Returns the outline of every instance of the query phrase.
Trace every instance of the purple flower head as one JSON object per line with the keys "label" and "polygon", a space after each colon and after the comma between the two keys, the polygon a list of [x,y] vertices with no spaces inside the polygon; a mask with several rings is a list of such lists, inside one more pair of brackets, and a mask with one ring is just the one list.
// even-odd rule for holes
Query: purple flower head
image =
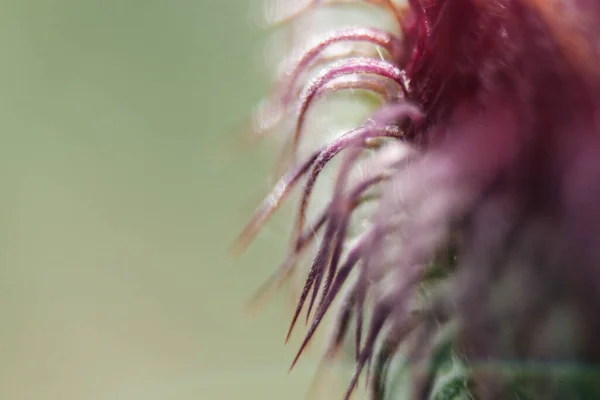
{"label": "purple flower head", "polygon": [[[372,397],[380,400],[390,389],[389,366],[399,353],[409,362],[412,399],[450,398],[449,389],[480,399],[559,399],[600,398],[600,372],[588,372],[600,367],[600,43],[600,2],[589,0],[407,0],[405,4],[390,0],[311,1],[281,22],[292,28],[325,7],[369,5],[390,16],[397,28],[355,26],[320,34],[281,76],[258,121],[261,134],[288,133],[282,160],[289,168],[253,216],[236,244],[241,252],[296,186],[302,186],[290,252],[268,284],[278,284],[298,268],[298,260],[313,248],[315,237],[320,237],[290,328],[290,334],[304,308],[310,325],[294,365],[329,311],[337,313],[327,358],[335,356],[352,329],[355,344],[356,372],[348,388],[348,398],[365,368]],[[311,109],[323,98],[340,91],[366,91],[379,99],[378,108],[362,124],[338,136],[306,156],[301,149]],[[335,158],[336,173],[326,207],[311,221],[308,211],[318,179]],[[457,387],[443,384],[449,365],[464,368]],[[575,365],[577,372],[574,385],[565,384],[564,365]],[[349,44],[347,51],[330,51],[338,44]],[[314,34],[311,30],[300,28],[301,36]],[[341,305],[332,311],[334,302],[342,296]],[[533,366],[522,380],[524,366]]]}

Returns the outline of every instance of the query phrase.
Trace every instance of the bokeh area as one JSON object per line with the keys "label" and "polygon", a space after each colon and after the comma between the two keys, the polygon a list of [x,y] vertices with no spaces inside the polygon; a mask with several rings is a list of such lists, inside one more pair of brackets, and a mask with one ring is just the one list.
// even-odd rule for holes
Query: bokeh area
{"label": "bokeh area", "polygon": [[319,353],[304,359],[293,374],[286,373],[295,348],[282,345],[289,310],[276,302],[252,317],[243,312],[247,300],[281,257],[287,233],[275,222],[243,258],[235,261],[226,250],[270,183],[268,172],[273,158],[264,145],[240,152],[234,128],[267,88],[266,74],[261,74],[258,54],[266,33],[249,18],[251,7],[261,7],[260,0],[1,0],[0,30],[0,282],[0,400],[306,399]]}

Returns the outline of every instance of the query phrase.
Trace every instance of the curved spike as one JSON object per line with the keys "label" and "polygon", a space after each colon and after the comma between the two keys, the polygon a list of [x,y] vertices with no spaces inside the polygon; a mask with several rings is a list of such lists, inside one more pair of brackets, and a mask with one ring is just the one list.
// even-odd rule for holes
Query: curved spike
{"label": "curved spike", "polygon": [[[378,174],[359,182],[352,190],[350,195],[344,200],[343,207],[348,208],[345,212],[349,213],[364,202],[374,199],[374,195],[364,195],[370,188],[381,181],[389,178],[389,172],[382,172]],[[311,243],[314,238],[316,233],[321,229],[327,221],[331,213],[334,212],[334,204],[335,200],[331,200],[329,204],[316,220],[317,221],[309,225],[301,236],[296,236],[293,242],[295,243],[295,251],[298,252],[304,249],[307,245]],[[338,190],[337,194],[334,194],[334,198],[340,193]]]}
{"label": "curved spike", "polygon": [[[330,256],[327,264],[322,266],[322,269],[316,277],[312,296],[309,303],[306,318],[307,322],[318,295],[321,287],[321,282],[326,268],[329,272],[332,269],[331,265],[334,256],[337,258],[336,263],[336,269],[341,252],[341,248],[348,230],[349,218],[345,216],[340,218],[340,222],[338,222],[337,230],[336,234],[329,243],[329,249]],[[331,245],[333,245],[333,249],[331,249]]]}
{"label": "curved spike", "polygon": [[[332,213],[336,215],[342,215],[344,219],[340,224],[347,224],[345,221],[349,220],[352,211],[362,203],[371,199],[369,196],[363,196],[363,194],[376,184],[388,177],[387,173],[381,173],[356,184],[347,199],[344,199],[344,208],[348,210],[343,215],[334,210],[336,202],[335,197],[315,221],[306,229],[304,233],[292,241],[293,245],[293,250],[272,274],[267,279],[254,294],[249,302],[249,307],[252,307],[265,297],[265,293],[268,292],[270,287],[276,284],[276,290],[282,284],[292,271],[299,255],[315,239],[316,235],[326,224]],[[343,243],[343,237],[338,239],[336,236],[335,244],[329,268],[328,275],[325,282],[324,290],[319,307],[321,307],[326,295],[329,291],[334,278],[342,251]],[[337,194],[342,191],[336,190]]]}
{"label": "curved spike", "polygon": [[[360,57],[370,57],[375,58],[379,55],[375,49],[370,49],[373,51],[366,51],[366,48],[361,48],[354,46],[341,46],[332,50],[330,47],[327,52],[323,51],[316,56],[304,69],[305,72],[308,69],[316,71],[336,61],[347,58]],[[295,62],[300,59],[306,50],[302,50],[294,53],[287,60],[282,62],[278,70],[275,88],[271,89],[269,98],[273,98],[279,101],[286,95],[286,87],[293,91],[293,97],[298,97],[301,93],[302,87],[295,84],[291,86],[287,84],[293,71],[296,67]],[[290,103],[295,99],[289,99]]]}
{"label": "curved spike", "polygon": [[[330,256],[327,263],[322,265],[320,270],[315,279],[313,293],[308,307],[306,321],[308,322],[309,317],[318,295],[321,284],[322,279],[325,273],[325,270],[330,268],[333,255],[332,253],[336,251],[339,246],[339,244],[343,243],[347,232],[349,222],[349,218],[342,217],[335,227],[333,228],[338,230],[330,242],[329,240],[328,252]],[[331,248],[333,244],[333,251]]]}
{"label": "curved spike", "polygon": [[[327,163],[341,151],[353,145],[362,145],[366,139],[376,137],[401,137],[401,131],[396,126],[382,127],[378,127],[371,125],[366,125],[347,132],[340,137],[336,139],[323,149],[313,163],[308,178],[303,189],[295,225],[295,231],[298,235],[303,229],[309,200],[313,190],[314,186],[319,175]],[[348,169],[344,167],[342,170]],[[340,193],[338,190],[334,192]]]}
{"label": "curved spike", "polygon": [[[308,49],[296,64],[292,71],[296,70],[301,63],[305,65],[295,75],[299,76],[302,70],[315,64],[314,58],[319,56],[323,49],[333,43],[341,41],[360,41],[371,42],[384,48],[394,60],[401,58],[403,45],[401,41],[390,32],[376,28],[357,27],[344,29],[337,32],[343,36],[338,39],[331,37],[336,35],[336,31],[324,38]],[[400,28],[402,28],[403,13],[408,7],[395,5],[392,0],[331,0],[327,1],[321,0],[313,0],[284,17],[271,22],[275,25],[291,21],[307,11],[322,5],[333,5],[344,3],[362,2],[385,8],[392,12]],[[253,125],[261,125],[252,130],[254,139],[271,130],[281,122],[290,101],[280,102],[281,98],[275,102],[270,101],[262,106],[252,119]],[[322,62],[329,62],[333,59],[358,55],[352,51],[344,55],[337,54],[333,57],[326,57]],[[275,94],[283,91],[278,83],[275,88]],[[355,29],[356,35],[352,36],[351,29]],[[287,85],[291,91],[294,85]],[[364,87],[367,91],[373,89]],[[289,72],[292,76],[295,72]],[[369,29],[374,31],[369,33]]]}
{"label": "curved spike", "polygon": [[[397,92],[394,92],[393,88],[385,84],[384,78],[380,76],[364,75],[345,75],[332,80],[324,86],[314,95],[313,102],[324,96],[343,90],[362,90],[371,92],[383,98],[384,102],[395,102],[402,98]],[[268,133],[268,130],[272,129],[283,120],[288,105],[282,105],[281,103],[271,109],[278,114],[269,117],[272,122],[268,127],[261,125],[262,132],[255,131],[256,136],[255,140]],[[290,143],[286,143],[276,162],[276,171],[280,171],[283,169],[294,150]]]}
{"label": "curved spike", "polygon": [[[307,323],[318,294],[326,267],[329,266],[330,275],[335,272],[348,226],[350,214],[350,204],[339,200],[352,165],[360,153],[358,148],[354,147],[354,151],[348,156],[343,164],[334,190],[336,194],[331,202],[332,212],[329,219],[329,224],[322,250],[323,254],[318,254],[309,276],[315,279],[306,283],[314,286],[306,317]],[[314,164],[305,187],[299,213],[302,218],[299,223],[303,224],[308,200],[316,179],[324,164],[328,162],[333,156],[343,148],[344,142],[352,146],[356,140],[363,141],[368,138],[389,136],[398,138],[399,129],[395,127],[372,128],[375,133],[382,129],[382,134],[373,135],[369,125],[349,132],[336,141],[330,146],[331,151],[324,150]],[[360,343],[360,332],[362,320],[362,302],[359,302],[359,306],[357,330],[357,339]],[[402,105],[405,111],[414,111],[414,107],[403,101]],[[332,257],[331,248],[332,243],[336,259],[335,266],[331,266]],[[298,305],[302,307],[304,299]],[[341,203],[342,207],[337,206]]]}
{"label": "curved spike", "polygon": [[314,305],[320,289],[325,267],[327,266],[327,274],[319,307],[320,308],[326,299],[326,294],[329,292],[339,264],[348,227],[352,210],[365,200],[360,196],[372,186],[382,180],[385,176],[381,175],[365,181],[358,187],[346,201],[346,206],[347,212],[339,216],[340,221],[338,224],[337,233],[330,242],[333,246],[333,250],[327,249],[331,255],[328,264],[319,264],[319,270],[315,272],[314,287],[313,292],[307,313],[307,322]]}
{"label": "curved spike", "polygon": [[309,343],[323,318],[335,299],[341,288],[346,281],[350,273],[359,259],[365,241],[359,241],[349,252],[346,260],[336,277],[335,281],[328,295],[327,299],[317,311],[314,319],[309,329],[291,366],[290,370],[294,367],[303,352]]}
{"label": "curved spike", "polygon": [[399,84],[406,94],[408,81],[403,70],[391,63],[384,61],[363,57],[356,57],[341,60],[324,69],[320,74],[311,81],[301,97],[296,125],[292,140],[292,147],[294,154],[297,150],[306,114],[310,105],[319,91],[327,84],[334,79],[343,76],[353,74],[370,74],[384,77],[392,80]]}
{"label": "curved spike", "polygon": [[[293,250],[279,266],[267,279],[254,294],[249,302],[248,308],[252,308],[266,297],[267,293],[271,287],[275,285],[275,289],[278,289],[291,273],[296,263],[298,257],[315,238],[317,233],[325,226],[331,212],[332,205],[331,202],[316,220],[301,236],[294,240]],[[384,175],[380,175],[359,184],[347,201],[350,203],[350,211],[359,206],[362,202],[370,200],[370,198],[361,196],[372,186],[384,178]],[[328,292],[332,283],[341,252],[335,247],[332,259],[335,263],[333,271],[329,272],[325,285],[325,290],[319,308],[324,300],[324,294]],[[343,241],[336,241],[336,244],[343,244]]]}
{"label": "curved spike", "polygon": [[[368,190],[371,186],[384,179],[385,173],[379,173],[375,176],[371,178],[367,178],[355,185],[346,198],[341,197],[345,194],[345,188],[351,170],[351,166],[355,163],[360,154],[360,148],[354,146],[344,159],[341,166],[335,183],[333,197],[331,203],[332,215],[336,215],[338,219],[343,221],[339,224],[342,228],[335,244],[324,290],[322,301],[330,288],[333,277],[334,277],[342,250],[347,228],[355,202],[361,197],[364,192]],[[371,159],[369,163],[374,163]]]}
{"label": "curved spike", "polygon": [[329,221],[328,231],[331,230],[331,239],[327,238],[324,242],[324,254],[326,254],[326,261],[318,265],[314,275],[315,276],[312,294],[308,307],[306,317],[306,324],[309,321],[311,312],[319,292],[323,276],[331,261],[332,247],[336,248],[334,244],[338,242],[342,234],[345,236],[347,229],[347,223],[343,218],[340,223],[338,216],[332,216]]}
{"label": "curved spike", "polygon": [[[297,259],[300,254],[314,239],[316,235],[323,227],[327,221],[331,206],[329,206],[321,215],[313,225],[297,240],[294,249],[291,253],[254,293],[248,303],[248,310],[256,307],[268,294],[273,285],[275,290],[279,289],[281,285],[289,276],[295,267]],[[318,308],[320,308],[326,299],[326,294],[330,291],[337,269],[341,255],[344,241],[338,239],[334,248],[329,266],[328,272],[324,286],[324,290]],[[348,201],[350,204],[350,211],[357,207],[365,201],[369,201],[371,197],[361,195],[372,186],[386,178],[386,175],[382,174],[366,181],[361,184],[350,197]]]}
{"label": "curved spike", "polygon": [[[248,145],[253,144],[277,128],[283,121],[286,116],[289,112],[289,108],[293,101],[289,98],[285,103],[282,99],[283,88],[281,86],[286,82],[280,82],[272,89],[270,94],[262,101],[249,118],[242,126],[251,125],[251,128],[247,128],[249,132],[246,134]],[[377,78],[372,76],[355,76],[353,81],[348,77],[340,77],[330,82],[321,89],[316,95],[315,100],[327,94],[343,90],[358,89],[370,91],[387,99],[391,99],[399,96],[391,94],[392,88],[386,86],[382,83],[370,78]],[[324,66],[336,60],[361,56],[361,53],[353,49],[342,53],[333,55],[321,56],[311,64],[313,67]],[[291,97],[298,98],[301,94],[301,90],[295,90]],[[343,78],[348,78],[346,83]]]}
{"label": "curved spike", "polygon": [[[306,248],[311,243],[315,236],[325,225],[332,211],[333,202],[331,202],[321,213],[314,223],[310,224],[300,236],[296,236],[292,242],[294,243],[294,252],[299,252]],[[381,180],[386,178],[388,174],[381,174],[372,179],[368,179],[357,186],[349,198],[348,203],[349,211],[353,211],[357,207],[364,202],[372,199],[372,196],[362,196],[369,188]]]}
{"label": "curved spike", "polygon": [[329,259],[330,247],[337,228],[337,224],[334,220],[333,224],[330,217],[330,222],[325,233],[322,245],[321,245],[313,262],[296,308],[295,312],[286,337],[286,343],[288,342],[294,327],[301,312],[305,302],[308,297],[310,291],[314,284],[319,278]]}
{"label": "curved spike", "polygon": [[[318,41],[302,51],[300,58],[291,63],[292,67],[288,67],[280,79],[271,90],[271,94],[266,99],[262,101],[257,109],[252,115],[250,122],[252,126],[250,140],[257,140],[280,124],[293,98],[299,95],[294,89],[299,76],[307,69],[322,64],[326,64],[342,58],[359,56],[362,52],[354,50],[347,51],[342,54],[322,57],[323,51],[333,44],[341,42],[367,42],[384,48],[394,61],[401,58],[403,47],[402,41],[390,32],[385,30],[373,27],[362,27],[358,26],[338,30],[321,36]],[[324,88],[323,92],[333,92],[341,90],[346,86],[353,86],[348,88],[370,90],[378,94],[385,92],[380,85],[376,85],[372,82],[366,82],[362,86],[357,83],[353,85],[334,85],[338,87]]]}
{"label": "curved spike", "polygon": [[[351,167],[360,155],[360,148],[354,146],[341,165],[339,173],[335,183],[333,199],[331,201],[331,217],[329,221],[330,226],[334,220],[337,222],[337,232],[332,241],[333,247],[328,265],[328,271],[322,301],[328,291],[337,268],[348,228],[353,207],[358,198],[370,185],[358,185],[360,190],[354,190],[348,198],[342,198]],[[309,312],[317,297],[324,271],[321,271],[316,282],[309,308]]]}
{"label": "curved spike", "polygon": [[[402,131],[396,126],[384,126],[380,125],[386,118],[407,116],[414,120],[420,119],[421,115],[418,108],[407,102],[402,101],[389,107],[384,107],[381,113],[375,113],[373,122],[376,124],[366,124],[358,128],[349,131],[333,141],[322,151],[314,162],[307,181],[304,186],[296,220],[296,228],[297,236],[302,231],[311,194],[317,179],[324,166],[343,149],[356,145],[361,145],[368,139],[388,137],[395,138],[402,138]],[[344,184],[346,177],[342,179],[338,177],[334,193],[338,194],[342,193]],[[340,171],[347,174],[354,159],[349,162],[345,162]]]}
{"label": "curved spike", "polygon": [[242,231],[235,243],[232,249],[235,255],[241,254],[247,247],[260,229],[268,219],[277,209],[280,205],[283,199],[289,194],[291,190],[302,176],[307,172],[318,156],[320,152],[316,152],[297,168],[279,180],[272,191],[254,213],[250,220]]}
{"label": "curved spike", "polygon": [[294,63],[294,67],[286,74],[288,77],[287,82],[284,82],[284,88],[281,100],[283,104],[289,104],[295,88],[298,79],[303,72],[312,65],[313,61],[328,47],[336,43],[343,42],[367,42],[381,47],[386,50],[393,60],[398,60],[401,56],[403,48],[401,40],[389,32],[381,29],[370,27],[353,27],[335,31],[325,35],[319,39],[319,41],[309,47],[298,60]]}
{"label": "curved spike", "polygon": [[[344,217],[344,220],[340,223],[341,229],[334,246],[324,286],[323,293],[321,300],[321,304],[325,300],[326,296],[330,289],[337,271],[337,267],[341,258],[343,248],[345,233],[350,217],[349,211]],[[358,202],[364,192],[371,188],[374,185],[382,181],[385,177],[384,175],[380,175],[361,183],[349,197],[348,202],[353,204],[349,207],[354,207],[354,203]]]}
{"label": "curved spike", "polygon": [[[291,73],[287,71],[294,66],[283,68],[268,96],[264,98],[252,114],[249,122],[253,127],[251,131],[255,141],[273,130],[280,124],[288,112],[291,104],[301,96],[302,88],[297,88],[293,85],[287,84],[286,75]],[[354,76],[356,83],[341,84],[342,79],[338,78],[323,87],[315,97],[319,98],[328,93],[334,92],[345,89],[356,89],[369,90],[384,97],[391,97],[392,88],[381,83],[371,82],[370,78],[378,78],[371,76]],[[309,64],[312,69],[321,69],[334,62],[342,59],[369,56],[359,49],[351,47],[331,54],[320,54]],[[399,97],[396,93],[395,97]]]}

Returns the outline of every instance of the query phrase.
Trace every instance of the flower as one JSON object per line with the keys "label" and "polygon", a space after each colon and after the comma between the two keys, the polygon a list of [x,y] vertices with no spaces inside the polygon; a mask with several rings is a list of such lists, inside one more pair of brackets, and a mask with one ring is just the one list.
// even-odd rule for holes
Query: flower
{"label": "flower", "polygon": [[[321,238],[290,326],[290,333],[305,305],[312,318],[299,357],[337,298],[343,297],[326,357],[334,356],[355,321],[356,369],[346,397],[351,394],[363,369],[374,366],[368,374],[372,398],[381,399],[390,387],[389,366],[400,353],[411,367],[411,398],[453,398],[458,395],[484,399],[530,398],[549,399],[600,398],[600,374],[593,369],[600,366],[600,247],[597,243],[600,233],[600,3],[589,0],[407,0],[407,5],[388,0],[349,0],[350,6],[368,5],[384,11],[397,25],[395,29],[360,25],[317,34],[316,41],[284,72],[258,120],[263,135],[293,118],[283,158],[291,166],[250,220],[238,244],[243,249],[289,193],[304,180],[290,254],[270,282],[277,282],[288,276],[319,233]],[[309,112],[319,98],[350,89],[370,92],[381,100],[376,110],[357,127],[337,136],[307,156],[301,151]],[[308,224],[307,209],[319,176],[336,155],[341,158],[327,207]],[[300,25],[301,36],[315,33],[301,26],[319,10],[340,1],[311,0],[283,21],[291,27]],[[327,51],[340,42],[351,45],[343,51]],[[372,208],[366,217],[359,211],[369,204]]]}

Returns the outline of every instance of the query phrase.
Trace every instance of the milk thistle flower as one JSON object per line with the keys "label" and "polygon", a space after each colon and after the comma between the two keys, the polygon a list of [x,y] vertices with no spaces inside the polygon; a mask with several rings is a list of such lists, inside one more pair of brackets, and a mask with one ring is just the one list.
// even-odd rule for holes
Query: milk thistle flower
{"label": "milk thistle flower", "polygon": [[[289,253],[268,284],[278,284],[296,270],[303,255],[312,254],[313,259],[291,323],[290,334],[304,308],[310,325],[297,356],[301,355],[328,312],[336,313],[327,359],[335,356],[351,331],[354,336],[356,369],[345,397],[350,397],[364,369],[373,400],[391,396],[419,399],[600,399],[600,82],[600,1],[586,0],[308,0],[280,20],[294,35],[289,43],[293,60],[279,77],[272,95],[257,115],[257,134],[285,135],[286,141],[281,160],[288,169],[248,223],[237,244],[241,251],[296,186],[302,187]],[[368,92],[378,99],[377,106],[365,121],[307,153],[301,146],[307,137],[309,114],[320,99],[341,92]],[[325,33],[305,28],[321,9],[343,6],[366,10],[366,6],[385,14],[394,25],[384,28],[366,25],[337,28]],[[325,207],[310,220],[308,209],[318,180],[335,158],[335,175]],[[400,358],[410,376],[409,395],[394,386],[389,366]],[[315,40],[298,56],[295,51],[298,37]],[[280,1],[283,8],[297,3]]]}

